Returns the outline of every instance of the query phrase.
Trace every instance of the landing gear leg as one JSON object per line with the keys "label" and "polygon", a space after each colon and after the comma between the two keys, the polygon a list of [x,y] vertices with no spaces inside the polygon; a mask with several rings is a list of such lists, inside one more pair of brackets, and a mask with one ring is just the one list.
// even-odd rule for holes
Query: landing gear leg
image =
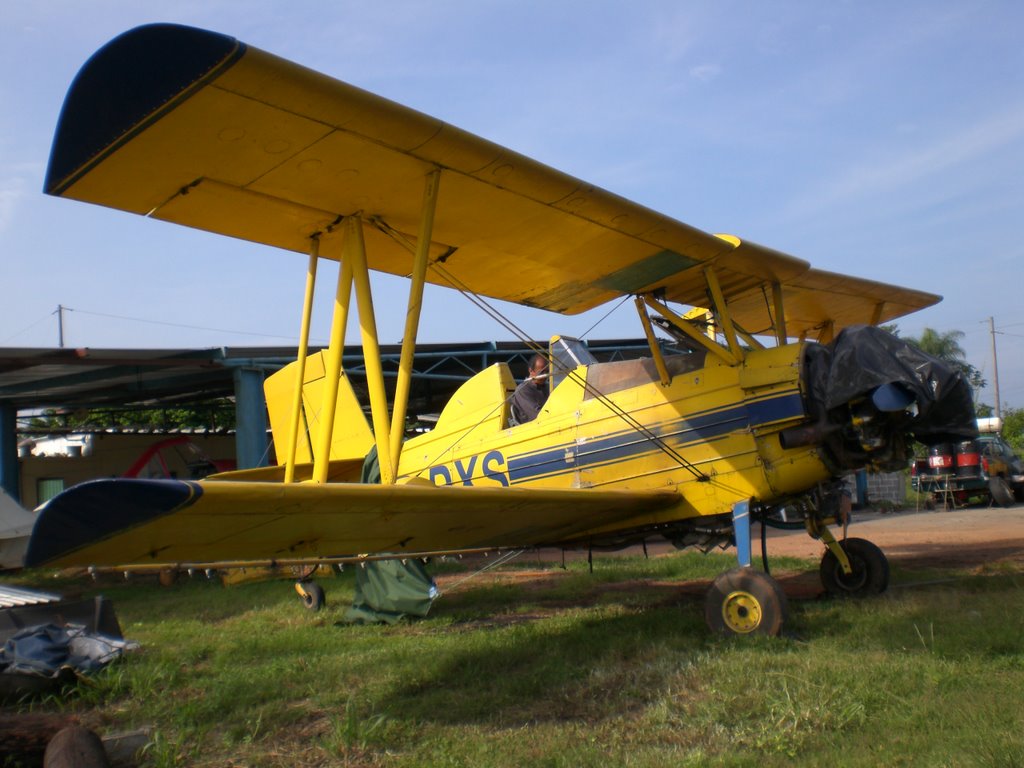
{"label": "landing gear leg", "polygon": [[738,564],[742,567],[750,567],[752,562],[751,547],[751,534],[750,501],[744,500],[735,504],[732,511],[734,532]]}
{"label": "landing gear leg", "polygon": [[[823,586],[830,595],[849,597],[864,597],[882,593],[887,589],[889,581],[889,565],[884,553],[874,544],[868,540],[857,538],[850,538],[840,542],[833,541],[827,543],[829,547],[822,559],[819,572]],[[843,566],[841,556],[845,558],[849,566],[849,573]],[[835,548],[841,550],[837,554]]]}
{"label": "landing gear leg", "polygon": [[322,609],[326,602],[325,594],[323,588],[315,582],[310,580],[300,580],[295,583],[295,589],[306,608],[311,611],[316,612]]}

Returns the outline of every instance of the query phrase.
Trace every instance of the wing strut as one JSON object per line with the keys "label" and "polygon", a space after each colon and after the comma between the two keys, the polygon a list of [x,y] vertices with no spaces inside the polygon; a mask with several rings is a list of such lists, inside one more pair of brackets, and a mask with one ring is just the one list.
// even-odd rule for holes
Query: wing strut
{"label": "wing strut", "polygon": [[743,350],[738,341],[734,325],[717,276],[712,266],[706,266],[704,270],[705,279],[713,301],[716,312],[716,318],[721,326],[730,351],[737,361],[742,361],[744,354]]}
{"label": "wing strut", "polygon": [[771,283],[772,298],[774,309],[774,324],[777,346],[784,346],[788,341],[788,337],[785,318],[785,314],[784,297],[781,283],[776,281]]}
{"label": "wing strut", "polygon": [[391,425],[390,444],[393,467],[399,468],[411,380],[416,340],[422,307],[422,301],[440,179],[440,170],[435,170],[426,176],[419,237],[415,253],[409,296],[406,320],[402,343]]}
{"label": "wing strut", "polygon": [[661,384],[666,387],[671,383],[671,376],[668,371],[660,346],[656,339],[650,318],[648,314],[642,297],[638,296],[635,299],[636,307],[647,338],[649,348],[656,366],[659,373]]}
{"label": "wing strut", "polygon": [[735,365],[738,361],[731,352],[716,342],[694,329],[692,325],[659,301],[655,299],[649,294],[644,294],[643,298],[645,303],[669,321],[673,327],[677,328],[702,348],[721,358],[727,365]]}
{"label": "wing strut", "polygon": [[[353,277],[353,266],[346,250],[339,267],[327,360],[325,364],[325,389],[321,404],[321,428],[314,456],[312,482],[323,484],[327,481],[330,462],[330,457],[344,349],[345,333],[351,301]],[[347,235],[343,246],[348,247]]]}
{"label": "wing strut", "polygon": [[302,395],[306,363],[316,276],[319,259],[319,236],[314,236],[311,240],[299,341],[297,356],[296,385],[293,399],[285,466],[284,483],[294,483],[295,465],[299,428],[302,417]]}
{"label": "wing strut", "polygon": [[361,219],[357,214],[344,219],[344,262],[348,263],[353,274],[358,310],[374,434],[377,447],[382,486],[395,484],[396,476],[390,448],[390,421],[377,331]]}

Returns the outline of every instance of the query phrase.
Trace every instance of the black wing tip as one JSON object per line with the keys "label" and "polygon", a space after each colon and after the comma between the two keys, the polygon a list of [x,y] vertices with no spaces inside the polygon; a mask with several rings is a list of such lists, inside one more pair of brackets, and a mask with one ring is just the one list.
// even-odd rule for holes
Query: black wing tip
{"label": "black wing tip", "polygon": [[78,72],[66,95],[52,145],[43,191],[51,195],[60,195],[72,184],[103,154],[123,137],[132,134],[143,121],[190,90],[197,82],[240,58],[246,50],[245,44],[227,35],[198,28],[168,23],[153,23],[129,29],[106,44],[90,57]]}
{"label": "black wing tip", "polygon": [[25,567],[39,567],[58,560],[79,549],[173,512],[196,501],[202,494],[202,486],[193,481],[121,479],[104,479],[83,483],[72,487],[47,502],[39,512],[25,556]]}

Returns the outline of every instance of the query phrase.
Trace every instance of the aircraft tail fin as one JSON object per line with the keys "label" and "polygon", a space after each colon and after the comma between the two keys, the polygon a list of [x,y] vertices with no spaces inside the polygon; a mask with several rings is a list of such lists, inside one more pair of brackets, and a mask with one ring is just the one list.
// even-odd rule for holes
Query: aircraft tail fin
{"label": "aircraft tail fin", "polygon": [[[362,408],[347,376],[342,372],[339,384],[330,455],[331,460],[363,458],[375,443],[372,432]],[[299,435],[296,452],[296,462],[300,464],[313,462],[313,446],[317,443],[322,425],[323,402],[327,384],[324,360],[325,353],[322,351],[307,357],[302,390],[302,408]],[[290,428],[298,360],[265,379],[264,388],[273,438],[277,451],[279,465],[285,462]]]}

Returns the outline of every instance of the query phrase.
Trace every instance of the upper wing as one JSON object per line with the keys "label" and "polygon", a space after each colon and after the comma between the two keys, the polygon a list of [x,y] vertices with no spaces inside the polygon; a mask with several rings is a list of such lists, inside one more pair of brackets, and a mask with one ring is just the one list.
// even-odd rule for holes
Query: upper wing
{"label": "upper wing", "polygon": [[328,234],[341,216],[360,215],[371,269],[409,275],[413,258],[393,233],[411,239],[418,230],[425,176],[437,169],[441,177],[428,281],[458,285],[482,295],[561,312],[576,313],[622,295],[660,290],[667,300],[699,305],[707,303],[703,267],[713,263],[726,299],[757,291],[766,282],[790,282],[809,270],[807,262],[776,251],[750,247],[703,232],[423,114],[216,33],[162,23],[133,29],[107,44],[84,65],[68,93],[54,141],[45,187],[47,193],[83,200],[307,254],[312,234],[321,233],[320,255],[338,258],[341,238]]}
{"label": "upper wing", "polygon": [[637,491],[542,490],[531,489],[437,486],[427,483],[389,486],[349,484],[288,484],[261,482],[146,480],[115,479],[93,481],[72,487],[46,504],[40,512],[25,561],[28,566],[117,566],[297,559],[379,553],[436,553],[488,547],[519,547],[569,541],[613,523],[627,527],[630,520],[651,522],[651,514],[682,502],[675,490]]}
{"label": "upper wing", "polygon": [[[836,331],[849,325],[864,324],[877,325],[935,304],[942,296],[885,283],[810,268],[779,280],[782,289],[787,333],[791,337],[810,335],[829,326]],[[752,334],[762,333],[774,327],[771,297],[763,283],[752,290],[733,294],[729,299],[729,310],[735,322]],[[755,264],[776,259],[777,251],[728,235],[717,235],[736,246],[732,258]],[[699,305],[700,300],[695,296],[695,300],[684,302]]]}

